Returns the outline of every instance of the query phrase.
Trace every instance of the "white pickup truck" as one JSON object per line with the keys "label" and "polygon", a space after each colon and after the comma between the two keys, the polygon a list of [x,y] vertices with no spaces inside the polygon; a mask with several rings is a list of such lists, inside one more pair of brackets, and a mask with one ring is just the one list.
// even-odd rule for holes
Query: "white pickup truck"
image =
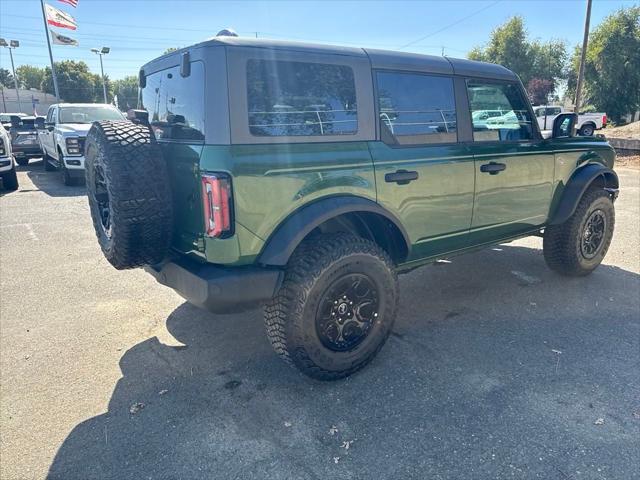
{"label": "white pickup truck", "polygon": [[[592,136],[596,130],[606,127],[607,119],[606,113],[584,113],[578,115],[578,120],[576,125],[578,133],[583,136]],[[569,112],[565,108],[558,106],[541,105],[533,107],[534,113],[537,119],[541,131],[552,130],[554,118],[561,113]]]}
{"label": "white pickup truck", "polygon": [[65,185],[72,185],[76,179],[84,178],[84,144],[87,133],[94,121],[111,120],[125,120],[126,118],[115,106],[107,104],[54,104],[49,109],[43,125],[39,126],[38,137],[43,153],[43,162],[46,171],[60,170]]}

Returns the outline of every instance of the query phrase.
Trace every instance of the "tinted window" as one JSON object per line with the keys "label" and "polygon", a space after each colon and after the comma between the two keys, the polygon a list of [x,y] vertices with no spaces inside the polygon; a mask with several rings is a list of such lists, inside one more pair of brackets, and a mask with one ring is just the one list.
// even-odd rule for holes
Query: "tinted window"
{"label": "tinted window", "polygon": [[[204,140],[204,67],[202,61],[191,62],[191,71],[189,77],[182,77],[178,66],[148,75],[146,79],[146,86],[142,90],[142,106],[148,111],[150,123],[158,139],[191,140],[200,141]],[[227,114],[224,112],[214,112],[211,116]]]}
{"label": "tinted window", "polygon": [[255,60],[249,60],[247,64],[247,90],[249,131],[256,136],[314,136],[355,134],[358,128],[356,95],[353,70],[348,66],[300,62]]}
{"label": "tinted window", "polygon": [[404,73],[378,72],[377,77],[378,100],[382,140],[388,143],[403,144],[421,144],[453,142],[457,141],[457,128],[453,82],[452,78]]}
{"label": "tinted window", "polygon": [[532,139],[533,135],[532,121],[527,104],[517,84],[502,84],[477,81],[469,81],[467,86],[473,126],[474,141],[514,141]]}

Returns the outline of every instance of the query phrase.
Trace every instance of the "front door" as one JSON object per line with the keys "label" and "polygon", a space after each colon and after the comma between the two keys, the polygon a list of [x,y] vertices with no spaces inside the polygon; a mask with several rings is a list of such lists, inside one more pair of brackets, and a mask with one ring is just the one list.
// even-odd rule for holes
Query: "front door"
{"label": "front door", "polygon": [[56,114],[55,116],[56,110],[54,106],[49,108],[45,121],[45,128],[39,131],[39,135],[41,135],[41,145],[45,154],[49,154],[50,155],[55,154],[54,149],[54,131],[52,127],[55,120]]}
{"label": "front door", "polygon": [[374,164],[378,202],[398,217],[406,229],[412,245],[409,261],[416,261],[467,246],[473,206],[474,182],[474,162],[469,147],[458,142],[458,125],[454,92],[454,82],[452,77],[389,71],[377,71],[376,76],[377,98],[381,141],[369,143]]}
{"label": "front door", "polygon": [[501,116],[493,117],[481,122],[473,121],[473,153],[475,160],[475,176],[476,188],[471,231],[471,238],[474,244],[494,241],[530,231],[546,222],[550,205],[554,172],[554,156],[552,151],[541,138],[519,82],[493,82],[485,80],[467,80],[467,88],[472,119],[479,118],[478,112],[485,110],[498,110],[504,112]]}

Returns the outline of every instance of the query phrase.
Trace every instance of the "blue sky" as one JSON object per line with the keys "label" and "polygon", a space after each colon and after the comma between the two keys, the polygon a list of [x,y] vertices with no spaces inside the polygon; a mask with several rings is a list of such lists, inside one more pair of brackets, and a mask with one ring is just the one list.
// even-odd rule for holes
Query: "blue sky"
{"label": "blue sky", "polygon": [[[586,0],[558,0],[536,1],[531,0],[365,1],[268,1],[106,0],[79,0],[79,6],[75,9],[56,0],[47,0],[50,4],[73,15],[78,23],[78,31],[57,30],[80,41],[80,47],[53,46],[55,60],[72,59],[86,61],[94,72],[99,72],[98,57],[90,52],[91,47],[110,46],[112,51],[105,59],[105,72],[113,79],[136,73],[140,65],[159,55],[168,47],[189,45],[215,35],[221,28],[231,27],[243,36],[256,36],[280,39],[303,40],[315,42],[392,49],[440,55],[443,47],[446,55],[464,57],[471,48],[486,42],[492,29],[514,15],[522,15],[531,37],[543,40],[562,39],[573,45],[581,42]],[[45,65],[49,62],[39,0],[0,0],[0,37],[21,41],[21,47],[13,52],[16,66],[23,64]],[[637,1],[611,0],[594,0],[592,12],[592,26],[597,25],[603,18],[621,7],[635,5]],[[0,67],[11,68],[6,49],[0,49]]]}

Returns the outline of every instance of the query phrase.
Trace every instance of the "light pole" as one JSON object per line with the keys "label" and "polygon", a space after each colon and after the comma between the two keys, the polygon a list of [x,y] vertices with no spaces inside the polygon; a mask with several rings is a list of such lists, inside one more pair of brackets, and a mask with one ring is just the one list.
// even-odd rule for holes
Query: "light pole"
{"label": "light pole", "polygon": [[19,47],[19,41],[15,40],[10,40],[9,45],[4,38],[0,38],[0,46],[4,47],[9,49],[10,58],[11,60],[12,70],[17,99],[20,112],[22,112],[22,107],[19,92],[18,79],[15,72],[14,61],[13,62],[12,50]]}
{"label": "light pole", "polygon": [[103,67],[103,63],[102,56],[110,52],[110,47],[102,47],[101,49],[93,48],[92,47],[91,52],[96,53],[100,58],[100,62],[101,72],[102,78],[103,88],[104,104],[108,103],[107,99],[106,84]]}

